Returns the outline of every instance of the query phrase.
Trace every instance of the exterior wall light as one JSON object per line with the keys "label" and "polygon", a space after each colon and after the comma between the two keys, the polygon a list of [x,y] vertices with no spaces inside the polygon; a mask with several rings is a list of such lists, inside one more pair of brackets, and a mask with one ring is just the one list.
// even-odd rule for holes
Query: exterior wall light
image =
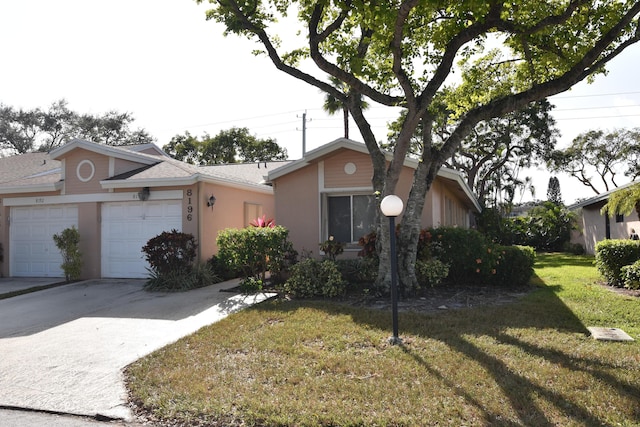
{"label": "exterior wall light", "polygon": [[150,189],[149,187],[145,187],[139,192],[138,193],[138,197],[141,201],[145,201],[149,199],[150,193]]}
{"label": "exterior wall light", "polygon": [[216,201],[216,197],[213,195],[211,195],[207,200],[207,206],[212,208]]}

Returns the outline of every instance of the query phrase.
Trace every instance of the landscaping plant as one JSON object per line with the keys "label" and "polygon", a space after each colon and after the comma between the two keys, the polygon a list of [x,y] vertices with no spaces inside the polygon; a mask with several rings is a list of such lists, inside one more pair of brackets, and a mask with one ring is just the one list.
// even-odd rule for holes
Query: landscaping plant
{"label": "landscaping plant", "polygon": [[63,259],[61,266],[67,281],[76,280],[80,278],[83,263],[82,259],[82,255],[79,248],[80,236],[79,231],[73,226],[65,229],[59,233],[53,235],[53,239],[56,246],[59,249]]}
{"label": "landscaping plant", "polygon": [[294,261],[297,255],[291,243],[288,239],[289,230],[282,226],[275,226],[271,227],[249,227],[241,229],[226,229],[220,232],[217,239],[218,249],[218,262],[223,261],[227,270],[237,272],[244,278],[253,277],[259,279],[264,283],[266,279],[266,272],[270,272],[272,277],[277,276]]}
{"label": "landscaping plant", "polygon": [[145,287],[149,290],[182,291],[211,285],[220,281],[209,264],[196,262],[197,250],[197,243],[193,234],[179,232],[175,229],[169,232],[164,232],[150,239],[142,249],[145,254],[145,258],[150,265],[149,274]]}
{"label": "landscaping plant", "polygon": [[621,272],[623,267],[634,263],[640,259],[640,241],[614,239],[612,240],[604,240],[597,243],[595,249],[595,264],[599,272],[604,278],[609,285],[619,287],[624,286],[624,282]]}

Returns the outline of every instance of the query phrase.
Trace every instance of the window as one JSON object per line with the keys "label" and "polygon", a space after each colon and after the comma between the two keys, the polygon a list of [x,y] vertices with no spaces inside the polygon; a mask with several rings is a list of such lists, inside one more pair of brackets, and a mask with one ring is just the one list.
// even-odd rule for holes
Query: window
{"label": "window", "polygon": [[624,215],[622,214],[616,214],[616,220],[615,218],[616,223],[623,223],[624,221]]}
{"label": "window", "polygon": [[253,203],[245,202],[244,205],[244,220],[245,226],[249,226],[251,222],[262,216],[262,205]]}
{"label": "window", "polygon": [[328,236],[333,236],[336,241],[349,243],[357,242],[359,238],[375,229],[376,206],[375,197],[372,195],[342,195],[327,197],[327,210]]}

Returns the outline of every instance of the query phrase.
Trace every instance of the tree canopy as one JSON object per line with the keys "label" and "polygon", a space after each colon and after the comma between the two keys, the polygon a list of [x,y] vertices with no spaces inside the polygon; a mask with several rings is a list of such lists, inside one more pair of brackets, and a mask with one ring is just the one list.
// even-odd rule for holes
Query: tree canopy
{"label": "tree canopy", "polygon": [[[459,149],[455,151],[451,159],[446,160],[444,165],[455,170],[462,172],[469,186],[475,193],[483,207],[495,207],[502,204],[513,204],[516,193],[524,191],[531,187],[531,177],[520,178],[520,174],[524,169],[544,162],[553,152],[559,132],[555,126],[555,121],[550,113],[553,107],[546,99],[528,105],[522,109],[505,115],[479,122],[461,142]],[[435,146],[441,146],[455,128],[447,124],[446,109],[440,120],[435,121],[433,136]],[[385,148],[392,148],[402,126],[404,114],[399,119],[390,124],[390,131]],[[417,132],[412,138],[410,152],[412,156],[418,156],[423,152],[421,133],[422,127],[418,126]]]}
{"label": "tree canopy", "polygon": [[250,133],[248,128],[234,128],[227,130],[220,131],[216,136],[212,137],[205,133],[201,138],[195,137],[188,132],[183,135],[175,135],[168,144],[163,147],[164,151],[175,159],[198,165],[206,165],[284,160],[288,159],[286,149],[280,147],[274,139],[260,139]]}
{"label": "tree canopy", "polygon": [[19,109],[0,104],[0,150],[21,154],[35,150],[44,151],[49,151],[65,143],[70,139],[77,138],[108,145],[127,145],[151,143],[156,140],[144,129],[131,130],[134,119],[133,114],[110,111],[100,115],[82,114],[69,109],[67,101],[63,99],[53,103],[46,111],[39,108],[29,110]]}
{"label": "tree canopy", "polygon": [[551,170],[565,172],[579,180],[583,184],[593,190],[595,194],[599,194],[603,191],[609,191],[618,187],[620,174],[632,180],[640,177],[640,128],[634,129],[616,129],[612,131],[592,130],[578,135],[566,149],[553,151],[547,162]]}
{"label": "tree canopy", "polygon": [[[640,2],[612,0],[529,1],[441,2],[418,0],[360,2],[351,0],[284,1],[280,0],[209,0],[212,6],[206,17],[224,25],[225,34],[236,34],[258,42],[277,69],[333,95],[347,105],[369,151],[374,170],[372,187],[384,197],[395,192],[405,157],[409,154],[413,135],[421,124],[422,151],[400,227],[399,243],[400,279],[410,289],[415,282],[415,263],[421,215],[427,193],[439,170],[479,122],[512,113],[532,103],[567,90],[577,83],[604,71],[607,63],[640,39],[638,24]],[[360,94],[378,105],[404,108],[405,116],[395,141],[392,160],[388,163],[354,94]],[[389,283],[388,224],[380,220],[380,263],[379,280]],[[445,105],[452,130],[444,141],[434,145],[434,128],[440,105]],[[350,88],[345,93],[331,84],[326,75],[336,78]],[[295,18],[298,22],[297,32],[290,29]]]}

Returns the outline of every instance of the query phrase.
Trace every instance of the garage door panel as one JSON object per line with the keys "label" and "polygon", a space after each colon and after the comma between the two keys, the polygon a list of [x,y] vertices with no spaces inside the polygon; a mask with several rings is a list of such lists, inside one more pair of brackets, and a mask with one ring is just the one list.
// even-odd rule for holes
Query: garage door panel
{"label": "garage door panel", "polygon": [[72,226],[78,227],[78,211],[76,205],[53,205],[47,206],[16,207],[11,209],[10,240],[11,275],[21,277],[65,277],[60,266],[62,262],[62,257],[53,240],[53,235]]}
{"label": "garage door panel", "polygon": [[182,230],[182,203],[180,199],[171,201],[105,203],[102,207],[102,276],[116,278],[144,278],[148,276],[147,265],[142,248],[151,238],[163,232],[173,229]]}

